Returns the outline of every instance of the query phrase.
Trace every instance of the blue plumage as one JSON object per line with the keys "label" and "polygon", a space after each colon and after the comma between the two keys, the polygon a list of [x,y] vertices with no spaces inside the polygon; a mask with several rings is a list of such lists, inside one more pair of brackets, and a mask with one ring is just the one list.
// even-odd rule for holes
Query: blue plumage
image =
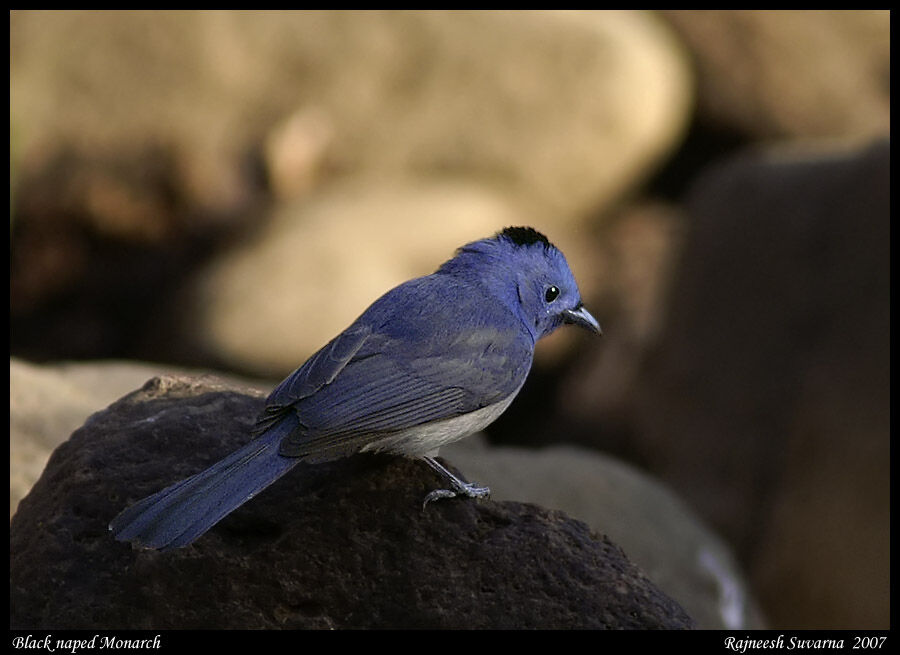
{"label": "blue plumage", "polygon": [[458,480],[431,458],[439,447],[483,428],[504,411],[521,387],[531,366],[535,342],[564,323],[575,323],[599,333],[599,325],[583,307],[575,280],[562,253],[532,228],[508,228],[494,237],[465,245],[433,274],[405,282],[378,299],[347,329],[322,348],[274,389],[254,429],[255,439],[205,471],[162,490],[122,512],[109,525],[116,538],[163,550],[186,545],[301,461],[320,462],[362,452],[384,452],[422,458],[450,479],[453,489],[433,491],[425,501],[457,495],[483,496],[489,491]]}

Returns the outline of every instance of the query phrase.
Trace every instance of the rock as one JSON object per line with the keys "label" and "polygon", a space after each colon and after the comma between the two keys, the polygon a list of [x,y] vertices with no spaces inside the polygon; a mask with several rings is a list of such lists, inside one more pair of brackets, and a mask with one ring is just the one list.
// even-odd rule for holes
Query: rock
{"label": "rock", "polygon": [[529,203],[537,200],[569,216],[630,187],[679,137],[690,106],[690,77],[681,49],[663,23],[646,11],[476,11],[131,12],[127,14],[84,12],[53,13],[18,11],[12,13],[11,121],[21,128],[23,158],[50,139],[88,149],[115,149],[132,142],[171,144],[193,184],[197,204],[222,202],[229,192],[226,182],[249,145],[300,109],[319,113],[332,136],[326,159],[334,171],[383,174],[388,171],[454,171],[453,176],[495,178]]}
{"label": "rock", "polygon": [[517,500],[563,511],[568,515],[584,522],[619,545],[655,585],[681,605],[695,622],[698,629],[713,630],[760,629],[766,627],[761,611],[729,546],[668,488],[627,464],[587,449],[565,445],[536,449],[488,446],[484,440],[471,437],[441,449],[441,454],[456,465],[466,479],[490,486],[492,500]]}
{"label": "rock", "polygon": [[603,340],[581,340],[582,356],[572,357],[567,366],[556,372],[553,395],[559,409],[536,426],[535,419],[526,419],[535,434],[546,434],[541,443],[554,443],[552,436],[559,428],[559,421],[564,420],[568,441],[629,457],[634,454],[628,450],[634,423],[634,400],[642,383],[641,368],[649,350],[657,343],[663,324],[667,296],[683,244],[686,221],[685,212],[680,206],[658,202],[640,202],[621,209],[608,219],[587,268],[598,288],[591,297],[590,307],[597,303],[596,315],[600,315],[605,336]]}
{"label": "rock", "polygon": [[[398,271],[430,272],[468,237],[484,237],[506,225],[536,223],[560,241],[584,242],[589,218],[644,180],[681,138],[691,106],[691,76],[680,45],[655,14],[634,11],[136,12],[119,13],[18,11],[11,14],[11,151],[15,157],[11,286],[17,352],[33,358],[118,357],[138,351],[143,358],[184,361],[200,366],[236,366],[266,374],[285,373],[324,342],[305,337],[311,309],[320,297],[375,299],[368,280],[397,280]],[[343,238],[316,244],[315,219],[297,207],[275,209],[274,224],[288,216],[302,224],[289,229],[306,243],[291,258],[334,261],[332,269],[316,269],[316,284],[291,279],[292,266],[264,282],[290,292],[269,303],[263,288],[246,295],[239,271],[223,273],[224,262],[214,262],[193,288],[206,291],[197,305],[169,306],[181,285],[228,244],[240,249],[226,260],[272,251],[264,239],[284,230],[267,228],[267,200],[309,204],[340,226]],[[172,352],[186,342],[177,333],[159,336],[142,321],[148,307],[203,326],[221,316],[226,323],[208,347]],[[234,335],[258,318],[270,328],[281,315],[289,324],[258,339],[259,362]],[[327,338],[347,324],[327,321],[345,311],[355,317],[364,307],[345,302],[324,312]],[[433,234],[438,257],[425,259],[421,244]],[[211,279],[236,285],[210,291]],[[237,326],[233,320],[245,305],[247,317]],[[188,357],[202,351],[210,356],[202,362]],[[281,347],[290,355],[272,363]]]}
{"label": "rock", "polygon": [[270,189],[274,197],[282,201],[293,201],[304,197],[314,190],[325,164],[326,157],[334,132],[329,115],[322,110],[314,107],[304,107],[297,110],[269,132],[262,149]]}
{"label": "rock", "polygon": [[673,487],[734,546],[774,627],[885,629],[890,625],[890,146],[885,140],[861,150],[777,151],[746,153],[716,167],[697,183],[689,204],[691,224],[658,342],[646,361],[635,401],[635,446],[648,469]]}
{"label": "rock", "polygon": [[[386,186],[358,181],[337,186],[304,201],[286,205],[274,212],[269,223],[251,240],[222,256],[199,273],[178,301],[181,323],[177,330],[192,352],[206,352],[205,359],[274,379],[284,377],[358,317],[378,297],[408,279],[432,273],[463,244],[493,235],[507,225],[530,224],[543,231],[566,255],[577,277],[584,270],[587,278],[579,285],[584,297],[591,297],[597,276],[591,276],[590,241],[580,231],[561,229],[551,220],[523,221],[513,202],[485,186],[459,182],[429,183],[411,179]],[[573,331],[560,331],[543,344],[538,357],[552,359],[572,345]]]}
{"label": "rock", "polygon": [[[12,516],[20,500],[31,488],[42,472],[52,451],[63,442],[93,413],[102,409],[130,391],[138,389],[149,379],[157,375],[178,373],[187,374],[187,369],[165,365],[118,361],[96,362],[69,362],[50,365],[37,365],[15,358],[10,358],[10,516]],[[216,375],[217,378],[229,379],[235,384],[266,386],[228,376]]]}
{"label": "rock", "polygon": [[698,114],[707,125],[725,126],[756,138],[791,137],[839,137],[865,140],[884,135],[890,131],[890,10],[776,11],[745,10],[681,11],[670,10],[661,13],[686,43],[695,61],[698,75]]}
{"label": "rock", "polygon": [[[751,599],[726,547],[680,502],[658,484],[621,463],[589,451],[562,447],[533,451],[517,448],[487,447],[482,439],[471,437],[441,451],[468,477],[491,486],[494,500],[517,500],[560,510],[588,524],[592,530],[609,534],[660,589],[677,601],[702,629],[737,629],[761,627]],[[14,359],[10,363],[11,397],[10,484],[10,516],[41,473],[51,452],[92,414],[156,375],[188,372],[178,369],[134,362],[89,362],[39,366]],[[266,392],[274,385],[234,380]],[[721,574],[702,563],[708,558],[722,569]]]}
{"label": "rock", "polygon": [[[171,343],[157,337],[160,325],[171,321],[147,321],[148,316],[161,316],[170,293],[210,254],[211,246],[237,227],[215,224],[221,219],[202,221],[177,187],[174,157],[162,147],[141,147],[134,145],[118,153],[57,151],[40,158],[41,162],[19,166],[10,230],[10,303],[11,353],[31,359],[111,359],[139,351],[147,358],[158,358],[147,352],[155,341]],[[246,222],[246,218],[236,218],[233,223]]]}
{"label": "rock", "polygon": [[354,320],[379,296],[408,279],[433,272],[462,244],[493,234],[500,226],[517,223],[515,213],[502,200],[482,187],[460,184],[374,186],[354,183],[302,203],[287,205],[276,212],[255,239],[219,258],[197,277],[180,301],[184,338],[196,349],[207,349],[211,358],[276,379],[287,375]]}
{"label": "rock", "polygon": [[167,553],[139,550],[113,540],[105,526],[127,504],[205,466],[242,443],[263,401],[228,386],[192,378],[158,378],[96,415],[55,451],[41,479],[22,502],[10,525],[10,624],[12,629],[191,628],[685,628],[692,622],[679,606],[656,589],[614,544],[564,514],[518,503],[445,501],[422,510],[421,498],[436,483],[432,472],[417,462],[395,458],[358,456],[327,465],[299,467],[187,548]]}

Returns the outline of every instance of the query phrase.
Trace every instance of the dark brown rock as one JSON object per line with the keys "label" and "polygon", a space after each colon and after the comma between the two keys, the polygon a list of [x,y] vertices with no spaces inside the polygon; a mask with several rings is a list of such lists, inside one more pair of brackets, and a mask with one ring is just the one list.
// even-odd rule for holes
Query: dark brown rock
{"label": "dark brown rock", "polygon": [[262,398],[207,381],[159,377],[90,419],[54,452],[42,477],[21,504],[10,525],[10,623],[12,628],[541,628],[685,628],[692,622],[679,606],[656,589],[613,543],[562,513],[515,502],[443,501],[422,510],[421,499],[438,481],[422,463],[395,458],[357,457],[326,465],[300,467],[220,523],[191,546],[169,553],[139,550],[113,540],[105,526],[125,506],[171,482],[196,471],[243,443]]}
{"label": "dark brown rock", "polygon": [[887,139],[862,150],[747,153],[713,168],[698,184],[690,200],[691,224],[658,344],[645,363],[636,404],[636,444],[648,469],[670,484],[736,547],[774,627],[886,629],[890,623],[890,147]]}

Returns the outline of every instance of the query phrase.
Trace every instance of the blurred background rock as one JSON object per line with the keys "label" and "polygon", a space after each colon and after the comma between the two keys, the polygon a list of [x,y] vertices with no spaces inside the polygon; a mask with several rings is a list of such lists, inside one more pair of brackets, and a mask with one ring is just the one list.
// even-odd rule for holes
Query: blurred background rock
{"label": "blurred background rock", "polygon": [[[293,369],[390,286],[438,267],[460,245],[512,224],[534,224],[563,249],[606,336],[601,341],[563,330],[543,344],[522,397],[487,434],[493,444],[535,448],[561,444],[604,452],[657,479],[645,504],[659,506],[656,484],[674,490],[690,520],[710,527],[730,548],[770,626],[778,628],[889,628],[889,315],[890,19],[888,11],[210,12],[12,12],[10,16],[10,295],[11,511],[39,474],[48,453],[90,414],[159,372],[187,368],[256,378],[263,389]],[[579,502],[541,495],[637,551],[609,529],[610,513],[582,511],[585,497],[625,513],[598,478],[596,488],[560,469],[558,485],[578,484]],[[568,470],[555,451],[538,451]],[[749,611],[742,626],[763,623]],[[599,477],[618,470],[598,463]],[[519,479],[510,492],[525,497]]]}

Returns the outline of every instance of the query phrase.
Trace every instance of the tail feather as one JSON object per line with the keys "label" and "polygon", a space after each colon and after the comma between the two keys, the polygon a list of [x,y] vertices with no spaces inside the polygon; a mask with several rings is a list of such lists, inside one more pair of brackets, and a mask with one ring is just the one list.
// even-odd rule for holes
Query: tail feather
{"label": "tail feather", "polygon": [[150,548],[167,550],[187,545],[202,535],[224,517],[274,482],[297,464],[299,459],[280,456],[279,450],[280,443],[287,431],[279,426],[273,428],[248,444],[198,474],[178,482],[142,500],[123,511],[111,521],[109,528],[118,541],[133,541]]}

